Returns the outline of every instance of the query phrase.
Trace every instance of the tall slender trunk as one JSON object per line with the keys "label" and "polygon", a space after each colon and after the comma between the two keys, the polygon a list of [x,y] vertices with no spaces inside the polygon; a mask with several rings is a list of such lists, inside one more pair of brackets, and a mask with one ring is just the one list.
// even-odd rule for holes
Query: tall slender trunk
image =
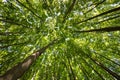
{"label": "tall slender trunk", "polygon": [[29,68],[32,64],[33,62],[34,64],[34,62],[46,49],[51,45],[53,45],[56,40],[53,41],[46,46],[39,50],[35,52],[31,55],[27,57],[24,61],[15,66],[9,70],[2,76],[0,76],[0,80],[16,80],[22,76]]}
{"label": "tall slender trunk", "polygon": [[82,58],[85,63],[93,70],[94,70],[97,75],[102,79],[100,80],[105,80],[101,74],[96,70],[87,62],[86,61],[86,60]]}
{"label": "tall slender trunk", "polygon": [[73,69],[71,65],[70,59],[68,58],[67,58],[70,70],[71,78],[72,76],[71,80],[76,80],[76,77],[74,73]]}
{"label": "tall slender trunk", "polygon": [[107,32],[116,31],[120,31],[120,26],[116,26],[114,27],[109,27],[97,29],[86,30],[82,31],[74,31],[77,32],[81,33],[88,32]]}
{"label": "tall slender trunk", "polygon": [[94,4],[95,6],[87,11],[83,13],[86,14],[90,12],[94,9],[98,7],[98,6],[106,1],[107,0],[102,0],[104,1],[101,1],[97,3]]}
{"label": "tall slender trunk", "polygon": [[68,13],[69,15],[72,10],[75,4],[76,0],[73,0],[72,4],[70,6],[66,12],[64,17],[63,22],[65,22],[66,18],[68,15]]}
{"label": "tall slender trunk", "polygon": [[120,80],[120,75],[112,71],[108,68],[103,65],[102,63],[98,62],[93,59],[90,59],[94,62],[99,66],[106,71],[111,75],[117,79],[118,80]]}
{"label": "tall slender trunk", "polygon": [[120,9],[120,7],[119,7],[112,9],[102,13],[95,16],[89,18],[85,20],[78,22],[74,23],[77,24],[79,24],[84,22],[88,22],[86,21],[91,20],[100,16],[107,15],[105,14],[111,13],[117,11],[119,11]]}
{"label": "tall slender trunk", "polygon": [[29,11],[35,16],[40,19],[43,20],[42,17],[41,17],[28,7],[23,4],[23,3],[18,0],[16,0],[18,3]]}
{"label": "tall slender trunk", "polygon": [[5,19],[0,19],[1,22],[4,22],[17,25],[20,26],[27,27],[25,25],[17,21],[16,22],[14,21],[9,20]]}
{"label": "tall slender trunk", "polygon": [[21,42],[23,43],[18,43],[6,45],[0,46],[0,49],[8,48],[10,46],[18,46],[26,44],[26,42]]}
{"label": "tall slender trunk", "polygon": [[108,18],[100,21],[99,22],[95,22],[92,24],[99,24],[103,22],[109,21],[115,19],[120,18],[120,15],[117,15],[116,13],[116,15]]}
{"label": "tall slender trunk", "polygon": [[93,62],[99,66],[106,71],[111,75],[118,80],[120,80],[120,75],[114,72],[105,66],[103,64],[92,58],[88,55],[86,54]]}

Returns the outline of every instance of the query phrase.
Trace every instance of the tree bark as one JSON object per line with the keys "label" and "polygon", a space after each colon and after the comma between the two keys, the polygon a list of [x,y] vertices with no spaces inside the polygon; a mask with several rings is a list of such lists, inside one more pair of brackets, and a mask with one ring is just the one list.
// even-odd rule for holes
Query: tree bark
{"label": "tree bark", "polygon": [[22,76],[29,68],[32,64],[33,62],[34,64],[34,62],[46,49],[51,45],[53,45],[56,40],[53,41],[46,46],[39,50],[35,52],[31,55],[26,58],[23,62],[19,63],[17,63],[19,64],[15,66],[9,70],[2,76],[0,76],[0,80],[16,80]]}

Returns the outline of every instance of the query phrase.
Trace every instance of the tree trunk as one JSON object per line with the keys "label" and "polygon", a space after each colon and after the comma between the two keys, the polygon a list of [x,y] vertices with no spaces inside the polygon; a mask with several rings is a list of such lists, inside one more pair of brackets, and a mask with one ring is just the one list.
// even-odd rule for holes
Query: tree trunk
{"label": "tree trunk", "polygon": [[42,17],[41,17],[28,7],[26,6],[18,0],[16,0],[18,3],[29,11],[35,16],[40,19],[43,20]]}
{"label": "tree trunk", "polygon": [[106,1],[107,0],[102,0],[104,1],[101,1],[97,3],[94,4],[95,6],[84,13],[85,14],[89,13],[90,12],[94,9],[98,7],[98,6]]}
{"label": "tree trunk", "polygon": [[120,80],[120,75],[114,72],[108,68],[103,65],[103,64],[92,58],[88,55],[87,55],[93,62],[99,66],[106,71],[111,75],[118,80]]}
{"label": "tree trunk", "polygon": [[66,18],[68,15],[72,10],[75,4],[76,0],[73,0],[72,4],[70,6],[65,14],[64,19],[63,17],[63,22],[65,22]]}
{"label": "tree trunk", "polygon": [[88,22],[86,21],[91,20],[100,16],[110,13],[117,11],[119,11],[120,9],[120,7],[118,7],[113,9],[112,9],[102,13],[95,16],[89,18],[85,20],[75,23],[75,24],[79,24],[84,22]]}
{"label": "tree trunk", "polygon": [[116,31],[120,31],[120,26],[115,26],[117,27],[109,27],[97,29],[86,30],[82,31],[74,31],[77,32],[81,33],[88,32],[107,32]]}
{"label": "tree trunk", "polygon": [[0,80],[16,80],[22,76],[29,68],[32,64],[44,51],[51,45],[53,45],[56,40],[53,41],[46,46],[39,50],[35,52],[31,55],[26,58],[23,62],[19,63],[17,63],[19,64],[15,66],[9,70],[2,76],[0,76]]}

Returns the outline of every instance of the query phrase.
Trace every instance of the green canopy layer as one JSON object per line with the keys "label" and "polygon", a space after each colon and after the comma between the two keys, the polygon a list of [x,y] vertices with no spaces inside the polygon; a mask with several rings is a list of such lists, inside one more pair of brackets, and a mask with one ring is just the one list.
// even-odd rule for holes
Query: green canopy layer
{"label": "green canopy layer", "polygon": [[116,80],[120,80],[120,0],[0,0],[0,80],[18,80],[16,79],[23,80]]}

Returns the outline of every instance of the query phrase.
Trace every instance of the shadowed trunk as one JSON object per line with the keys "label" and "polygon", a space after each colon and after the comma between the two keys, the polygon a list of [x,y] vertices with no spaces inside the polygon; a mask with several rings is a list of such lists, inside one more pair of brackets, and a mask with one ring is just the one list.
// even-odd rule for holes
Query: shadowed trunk
{"label": "shadowed trunk", "polygon": [[101,63],[96,60],[92,58],[88,55],[86,54],[93,62],[99,66],[104,70],[107,72],[111,75],[118,80],[120,80],[120,75],[112,71]]}
{"label": "shadowed trunk", "polygon": [[101,4],[105,2],[107,0],[104,0],[99,2],[93,5],[95,5],[95,6],[89,10],[84,13],[85,14],[89,13],[91,11],[97,7]]}
{"label": "shadowed trunk", "polygon": [[103,76],[96,70],[93,68],[95,67],[93,67],[82,57],[81,56],[83,55],[80,56],[81,58],[86,64],[88,66],[93,70],[94,70],[97,75],[102,79],[100,80],[105,80]]}
{"label": "shadowed trunk", "polygon": [[35,16],[42,20],[42,17],[41,17],[28,7],[26,6],[18,0],[16,0],[18,3],[29,11]]}
{"label": "shadowed trunk", "polygon": [[9,70],[2,76],[0,76],[0,80],[16,80],[22,76],[29,68],[32,64],[44,51],[51,45],[53,45],[56,40],[53,41],[46,46],[39,50],[35,52],[31,55],[26,58],[23,62],[19,63],[17,63],[19,64],[15,66]]}
{"label": "shadowed trunk", "polygon": [[88,32],[107,32],[116,31],[120,31],[120,26],[115,26],[117,27],[109,27],[98,29],[94,29],[81,31],[74,31],[77,32],[81,33]]}
{"label": "shadowed trunk", "polygon": [[66,13],[64,17],[63,23],[64,21],[65,23],[66,18],[68,15],[72,10],[75,4],[76,0],[73,0],[73,1]]}
{"label": "shadowed trunk", "polygon": [[120,80],[120,75],[119,75],[116,73],[112,71],[108,68],[103,65],[103,64],[92,59],[91,60],[97,64],[99,66],[110,74],[118,80]]}
{"label": "shadowed trunk", "polygon": [[4,22],[16,25],[22,26],[27,27],[21,23],[16,21],[16,22],[10,20],[4,19],[0,19],[1,22]]}
{"label": "shadowed trunk", "polygon": [[89,77],[90,79],[89,74],[84,67],[84,66],[81,65],[83,64],[79,64],[79,67],[82,71],[86,78],[86,80],[90,80]]}
{"label": "shadowed trunk", "polygon": [[120,63],[116,63],[116,62],[100,54],[98,55],[100,56],[113,63],[119,66],[120,66]]}
{"label": "shadowed trunk", "polygon": [[109,21],[115,19],[120,18],[120,15],[116,15],[107,19],[101,20],[103,21],[96,22],[93,24],[99,24],[103,22]]}
{"label": "shadowed trunk", "polygon": [[93,70],[94,70],[97,75],[102,79],[100,80],[105,80],[101,74],[96,70],[87,62],[86,61],[86,60],[82,58],[85,63]]}
{"label": "shadowed trunk", "polygon": [[18,46],[26,44],[28,42],[21,42],[23,43],[18,43],[6,45],[0,46],[0,50],[1,49],[7,48],[11,46],[16,46],[17,45]]}
{"label": "shadowed trunk", "polygon": [[110,13],[117,11],[119,11],[120,9],[120,7],[118,7],[113,9],[112,9],[102,13],[95,16],[89,18],[85,20],[75,23],[75,24],[79,24],[84,22],[88,22],[86,21],[91,20],[97,17]]}
{"label": "shadowed trunk", "polygon": [[70,68],[71,80],[76,80],[76,77],[74,73],[73,69],[71,65],[71,63],[69,59],[70,58],[67,58],[69,67]]}

